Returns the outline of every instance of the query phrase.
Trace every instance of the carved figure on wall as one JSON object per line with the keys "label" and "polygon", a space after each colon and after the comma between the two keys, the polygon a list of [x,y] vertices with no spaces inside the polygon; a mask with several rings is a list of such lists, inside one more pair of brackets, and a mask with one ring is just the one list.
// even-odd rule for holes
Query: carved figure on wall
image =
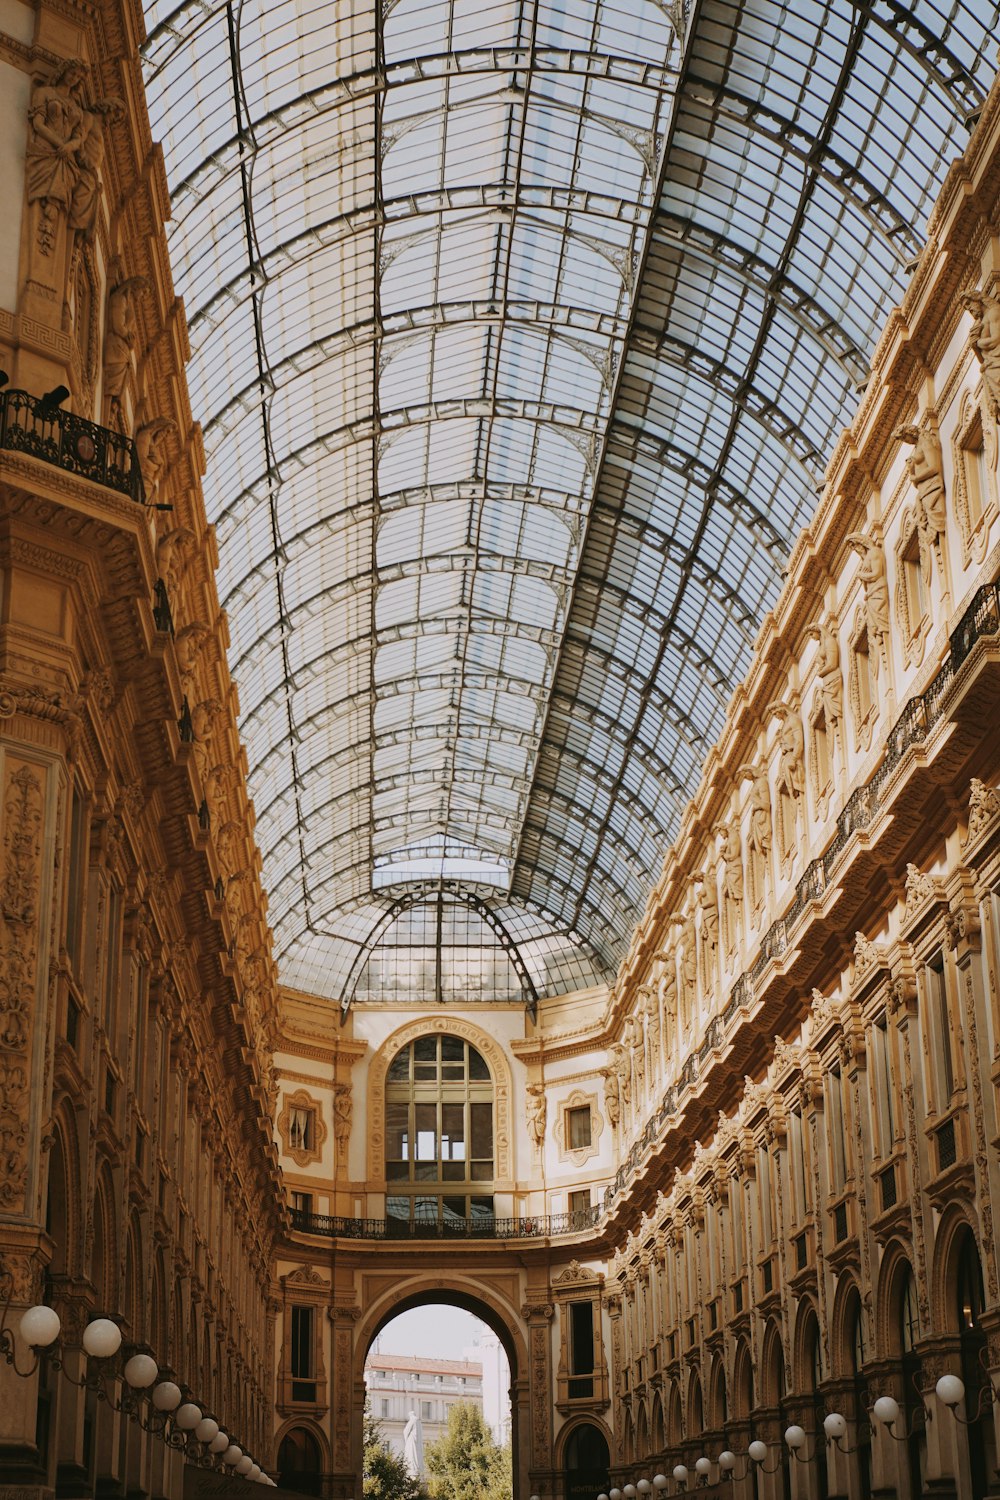
{"label": "carved figure on wall", "polygon": [[609,1066],[601,1070],[601,1074],[603,1081],[603,1091],[605,1114],[612,1127],[616,1127],[620,1119],[620,1111],[619,1090],[617,1076],[613,1068]]}
{"label": "carved figure on wall", "polygon": [[609,1063],[613,1068],[617,1079],[619,1096],[622,1104],[628,1106],[631,1102],[631,1061],[629,1055],[621,1042],[615,1042],[608,1050]]}
{"label": "carved figure on wall", "polygon": [[733,819],[730,823],[717,826],[716,832],[721,832],[723,839],[722,851],[724,868],[723,888],[723,912],[727,952],[732,953],[738,941],[744,891],[741,838],[738,820]]}
{"label": "carved figure on wall", "polygon": [[797,800],[805,791],[805,779],[804,732],[799,714],[787,704],[775,701],[768,708],[780,721],[779,738],[779,762],[775,789],[780,794],[784,791],[789,798]]}
{"label": "carved figure on wall", "polygon": [[764,765],[747,765],[739,767],[739,777],[751,780],[750,807],[750,820],[748,838],[748,867],[751,878],[750,898],[752,907],[757,908],[763,904],[771,843],[771,799],[766,770]]}
{"label": "carved figure on wall", "polygon": [[630,1047],[632,1058],[632,1069],[636,1088],[641,1091],[644,1084],[646,1068],[645,1043],[642,1018],[638,1017],[632,1017],[629,1022],[630,1030]]}
{"label": "carved figure on wall", "polygon": [[108,292],[107,319],[103,356],[103,391],[106,399],[110,399],[113,405],[119,405],[132,366],[133,353],[139,332],[135,305],[138,294],[149,287],[145,277],[137,276],[119,282]]}
{"label": "carved figure on wall", "polygon": [[701,916],[700,928],[702,949],[702,981],[706,995],[711,994],[716,979],[719,936],[719,916],[715,892],[715,873],[713,869],[705,879],[700,882],[699,895],[699,908]]}
{"label": "carved figure on wall", "polygon": [[990,411],[994,418],[1000,416],[1000,299],[976,291],[963,297],[963,304],[973,318],[972,346],[981,365],[984,389]]}
{"label": "carved figure on wall", "polygon": [[541,1149],[544,1141],[547,1117],[547,1102],[545,1097],[544,1088],[541,1084],[535,1083],[527,1086],[527,1120],[529,1135],[537,1148]]}
{"label": "carved figure on wall", "polygon": [[646,1022],[647,1049],[651,1071],[655,1071],[659,1065],[661,1030],[660,1010],[656,987],[652,985],[644,986],[643,1014]]}
{"label": "carved figure on wall", "polygon": [[102,186],[101,170],[105,154],[104,124],[106,120],[117,121],[124,118],[126,108],[120,98],[112,97],[96,101],[85,109],[82,118],[82,139],[76,153],[77,173],[70,202],[69,227],[85,238],[92,235],[95,227]]}
{"label": "carved figure on wall", "polygon": [[683,997],[685,1017],[689,1022],[695,1013],[697,1005],[697,937],[694,917],[691,913],[685,922],[682,939],[681,959],[684,993]]}
{"label": "carved figure on wall", "polygon": [[334,1112],[333,1125],[336,1153],[345,1160],[352,1127],[353,1103],[351,1089],[347,1084],[336,1084],[334,1091],[333,1108]]}
{"label": "carved figure on wall", "polygon": [[817,664],[819,684],[827,727],[834,738],[841,744],[841,727],[843,715],[843,683],[839,639],[828,619],[806,628],[805,635],[818,641]]}
{"label": "carved figure on wall", "polygon": [[61,65],[50,83],[40,83],[34,88],[28,113],[29,131],[25,160],[28,204],[37,206],[36,242],[39,253],[44,257],[52,256],[60,217],[68,219],[79,172],[77,157],[87,132],[82,94],[87,75],[87,67],[79,59],[69,59]]}
{"label": "carved figure on wall", "polygon": [[166,585],[170,596],[175,597],[179,590],[187,564],[187,560],[194,544],[194,534],[186,527],[176,527],[165,534],[157,543],[157,564],[160,576]]}
{"label": "carved figure on wall", "polygon": [[847,540],[861,559],[859,574],[865,593],[866,622],[874,674],[877,681],[882,660],[888,670],[888,640],[890,625],[889,594],[884,553],[880,543],[862,533],[856,532],[848,534]]}
{"label": "carved figure on wall", "polygon": [[136,449],[143,481],[146,502],[150,505],[156,505],[159,486],[168,461],[162,445],[167,432],[176,431],[176,424],[171,418],[157,417],[139,427],[135,436]]}
{"label": "carved figure on wall", "polygon": [[207,627],[201,622],[193,622],[178,632],[175,638],[175,648],[180,670],[182,692],[190,699],[193,695],[195,684],[195,669],[200,652],[208,635]]}
{"label": "carved figure on wall", "polygon": [[916,511],[921,573],[925,586],[930,587],[932,568],[932,556],[936,556],[942,582],[944,577],[941,541],[946,529],[947,514],[942,448],[936,429],[911,424],[898,429],[893,435],[898,441],[913,444],[913,451],[905,462],[916,492]]}

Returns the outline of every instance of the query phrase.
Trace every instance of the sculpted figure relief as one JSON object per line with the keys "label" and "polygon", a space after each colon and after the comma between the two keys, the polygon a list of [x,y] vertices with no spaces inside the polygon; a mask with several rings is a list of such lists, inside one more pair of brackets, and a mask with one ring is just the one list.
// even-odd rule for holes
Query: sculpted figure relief
{"label": "sculpted figure relief", "polygon": [[719,936],[719,917],[715,893],[715,874],[713,869],[701,883],[699,893],[700,926],[702,950],[702,980],[706,994],[710,994],[714,985],[716,977]]}
{"label": "sculpted figure relief", "polygon": [[827,726],[832,736],[840,743],[841,727],[843,715],[843,684],[839,640],[828,619],[819,624],[808,627],[805,636],[818,640],[817,665],[819,684]]}
{"label": "sculpted figure relief", "polygon": [[762,765],[744,765],[739,768],[739,777],[751,780],[750,807],[750,820],[748,840],[749,869],[751,877],[750,901],[755,909],[763,903],[771,843],[771,799],[766,770]]}
{"label": "sculpted figure relief", "polygon": [[727,824],[719,825],[715,831],[722,833],[724,870],[723,889],[723,910],[727,951],[732,953],[738,941],[744,890],[741,840],[738,819]]}
{"label": "sculpted figure relief", "polygon": [[973,319],[972,346],[981,364],[984,389],[990,411],[995,418],[1000,416],[1000,299],[977,292],[964,296],[963,303]]}
{"label": "sculpted figure relief", "polygon": [[138,337],[138,326],[134,299],[149,286],[144,277],[133,277],[119,282],[113,287],[108,296],[107,319],[103,357],[103,394],[115,405],[120,403],[133,360],[133,353]]}
{"label": "sculpted figure relief", "polygon": [[672,1029],[676,1026],[677,1016],[677,980],[674,956],[673,952],[669,951],[661,955],[664,965],[661,978],[663,1009],[668,1027]]}
{"label": "sculpted figure relief", "polygon": [[786,704],[777,702],[770,705],[769,709],[780,721],[779,739],[780,755],[775,789],[780,795],[783,791],[792,800],[798,799],[805,791],[804,732],[799,714]]}
{"label": "sculpted figure relief", "polygon": [[630,1056],[621,1042],[615,1042],[608,1050],[609,1063],[614,1070],[617,1079],[619,1096],[622,1104],[628,1106],[631,1102],[631,1069]]}
{"label": "sculpted figure relief", "polygon": [[925,585],[929,587],[932,573],[932,556],[936,556],[939,570],[943,579],[943,563],[940,538],[945,534],[947,518],[942,449],[938,434],[933,428],[908,425],[898,429],[893,436],[898,440],[913,445],[913,451],[905,462],[915,489],[921,572]]}
{"label": "sculpted figure relief", "polygon": [[656,988],[651,985],[644,987],[643,1013],[645,1017],[647,1048],[651,1072],[658,1068],[661,1032],[661,1024],[659,1004]]}
{"label": "sculpted figure relief", "polygon": [[532,1084],[527,1086],[527,1098],[526,1102],[528,1131],[536,1147],[541,1149],[545,1134],[547,1114],[547,1105],[543,1086],[539,1084]]}
{"label": "sculpted figure relief", "polygon": [[161,479],[166,468],[167,458],[162,446],[163,440],[167,433],[176,430],[176,423],[170,418],[158,417],[142,425],[137,431],[135,437],[137,455],[143,480],[146,502],[151,505],[156,504]]}
{"label": "sculpted figure relief", "polygon": [[638,1017],[632,1017],[629,1022],[631,1033],[630,1045],[632,1057],[632,1067],[634,1079],[637,1089],[641,1090],[644,1084],[646,1067],[644,1032],[642,1019]]}
{"label": "sculpted figure relief", "polygon": [[51,82],[38,84],[33,92],[28,114],[29,132],[25,161],[28,203],[37,206],[36,242],[39,253],[47,258],[53,251],[60,217],[68,219],[79,174],[77,155],[87,134],[83,89],[87,75],[86,65],[71,58],[61,66]]}
{"label": "sculpted figure relief", "polygon": [[601,1075],[603,1079],[603,1090],[605,1114],[612,1127],[617,1127],[620,1117],[620,1106],[618,1081],[614,1068],[609,1066],[601,1070]]}
{"label": "sculpted figure relief", "polygon": [[336,1084],[334,1091],[334,1114],[333,1127],[336,1152],[340,1155],[345,1155],[351,1132],[353,1108],[351,1089],[347,1084]]}
{"label": "sculpted figure relief", "polygon": [[880,543],[862,533],[848,534],[847,540],[861,558],[859,573],[865,593],[866,619],[874,675],[877,681],[882,661],[888,669],[888,639],[890,626],[889,595],[884,553]]}

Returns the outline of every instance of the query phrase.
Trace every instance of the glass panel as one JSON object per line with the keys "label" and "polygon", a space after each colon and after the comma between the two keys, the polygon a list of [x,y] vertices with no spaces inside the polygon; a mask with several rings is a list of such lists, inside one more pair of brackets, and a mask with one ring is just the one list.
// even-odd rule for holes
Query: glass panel
{"label": "glass panel", "polygon": [[488,1080],[490,1076],[486,1062],[479,1052],[470,1045],[468,1049],[469,1071],[470,1078],[476,1080]]}
{"label": "glass panel", "polygon": [[386,1154],[389,1159],[403,1161],[407,1159],[409,1153],[408,1104],[386,1101]]}
{"label": "glass panel", "polygon": [[409,1067],[412,1048],[408,1047],[401,1050],[391,1062],[387,1075],[387,1082],[408,1080],[409,1075]]}
{"label": "glass panel", "polygon": [[441,1151],[443,1159],[458,1162],[464,1161],[466,1154],[465,1129],[465,1108],[463,1104],[442,1104],[441,1133]]}
{"label": "glass panel", "polygon": [[437,1112],[437,1104],[416,1103],[414,1108],[415,1159],[420,1162],[436,1161],[438,1157]]}
{"label": "glass panel", "polygon": [[493,1111],[492,1104],[472,1102],[470,1106],[471,1146],[471,1156],[474,1161],[493,1160]]}

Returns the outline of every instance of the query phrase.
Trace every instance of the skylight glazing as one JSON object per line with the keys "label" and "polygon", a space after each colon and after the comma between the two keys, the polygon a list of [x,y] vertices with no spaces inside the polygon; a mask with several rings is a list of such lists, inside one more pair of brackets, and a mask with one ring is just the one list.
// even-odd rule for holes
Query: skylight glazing
{"label": "skylight glazing", "polygon": [[522,975],[495,968],[496,991],[575,989],[612,976],[768,608],[888,309],[901,293],[933,199],[993,76],[993,5],[889,0],[701,0],[687,17],[669,0],[193,0],[178,7],[152,0],[144,49],[153,132],[163,143],[173,204],[170,254],[191,327],[191,402],[205,429],[208,516],[215,522],[257,826],[282,978],[333,997],[392,992],[406,967],[368,955],[392,931],[435,889],[453,917],[471,899],[520,946]]}

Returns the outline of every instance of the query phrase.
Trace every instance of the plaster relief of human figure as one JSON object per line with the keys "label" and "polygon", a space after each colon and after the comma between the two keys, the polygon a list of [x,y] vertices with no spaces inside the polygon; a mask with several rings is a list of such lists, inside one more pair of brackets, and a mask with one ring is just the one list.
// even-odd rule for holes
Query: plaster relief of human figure
{"label": "plaster relief of human figure", "polygon": [[547,1105],[543,1086],[539,1084],[530,1084],[527,1088],[527,1096],[526,1100],[528,1132],[535,1146],[540,1150],[544,1143],[547,1115]]}
{"label": "plaster relief of human figure", "polygon": [[105,123],[123,120],[125,113],[124,103],[118,98],[113,97],[96,101],[85,109],[82,121],[83,137],[76,153],[77,172],[69,207],[69,225],[81,238],[89,238],[94,233],[102,188],[101,171],[105,154]]}
{"label": "plaster relief of human figure", "polygon": [[201,650],[209,634],[207,627],[201,622],[193,622],[182,629],[176,636],[174,644],[180,673],[182,693],[191,701],[196,684],[196,667]]}
{"label": "plaster relief of human figure", "polygon": [[637,1090],[641,1092],[644,1085],[646,1069],[645,1043],[642,1019],[638,1017],[632,1017],[629,1022],[630,1030],[630,1047],[632,1058],[633,1077]]}
{"label": "plaster relief of human figure", "polygon": [[779,762],[775,790],[780,794],[783,790],[792,800],[801,797],[805,789],[804,732],[799,714],[786,703],[777,702],[769,705],[769,711],[780,720],[779,739]]}
{"label": "plaster relief of human figure", "polygon": [[630,1056],[621,1042],[615,1042],[608,1050],[609,1063],[613,1068],[617,1077],[619,1097],[623,1106],[628,1106],[631,1102],[631,1061]]}
{"label": "plaster relief of human figure", "polygon": [[750,779],[751,783],[748,843],[749,867],[751,878],[750,898],[752,907],[756,909],[763,903],[768,872],[772,835],[771,796],[766,770],[762,765],[747,765],[740,766],[738,773],[741,779]]}
{"label": "plaster relief of human figure", "polygon": [[70,59],[61,65],[51,82],[38,84],[33,91],[28,113],[29,131],[25,157],[25,171],[28,203],[33,206],[36,219],[34,239],[38,252],[46,258],[54,252],[60,220],[68,220],[79,175],[77,156],[87,133],[83,90],[87,75],[87,67],[77,59]]}
{"label": "plaster relief of human figure", "polygon": [[119,406],[133,362],[134,352],[139,332],[135,304],[139,293],[147,289],[148,283],[144,277],[132,277],[119,282],[111,289],[108,297],[106,326],[103,356],[103,394],[115,406]]}
{"label": "plaster relief of human figure", "polygon": [[605,1115],[609,1123],[613,1128],[618,1125],[620,1118],[620,1111],[619,1088],[617,1076],[613,1067],[609,1066],[601,1070],[601,1074],[603,1081],[603,1091]]}
{"label": "plaster relief of human figure", "polygon": [[722,834],[723,840],[722,854],[724,871],[723,886],[723,909],[725,936],[727,952],[732,953],[738,942],[744,892],[741,837],[738,820],[734,819],[727,824],[718,825],[715,831]]}
{"label": "plaster relief of human figure", "polygon": [[345,1161],[352,1127],[353,1105],[351,1090],[348,1084],[336,1084],[334,1090],[333,1107],[334,1111],[333,1128],[336,1151],[339,1159]]}
{"label": "plaster relief of human figure", "polygon": [[977,292],[963,296],[963,304],[972,317],[973,323],[971,342],[981,366],[984,390],[990,412],[994,419],[1000,418],[1000,300],[993,296]]}
{"label": "plaster relief of human figure", "polygon": [[140,425],[135,435],[136,450],[140,465],[146,502],[151,506],[157,503],[160,483],[167,465],[167,458],[163,444],[165,436],[172,431],[176,431],[176,424],[171,418],[159,417]]}
{"label": "plaster relief of human figure", "polygon": [[656,987],[648,984],[643,990],[643,1014],[645,1018],[646,1028],[647,1054],[651,1073],[655,1073],[659,1066],[661,1031],[660,1007]]}
{"label": "plaster relief of human figure", "polygon": [[874,674],[877,681],[882,662],[888,670],[888,642],[890,626],[889,594],[884,553],[881,543],[862,533],[855,532],[848,535],[846,539],[861,559],[859,573],[865,595],[866,622]]}
{"label": "plaster relief of human figure", "polygon": [[700,930],[702,950],[702,982],[706,996],[711,996],[716,980],[719,937],[719,916],[715,890],[715,870],[710,870],[706,878],[700,882],[698,903],[701,917]]}
{"label": "plaster relief of human figure", "polygon": [[808,627],[805,632],[806,637],[818,640],[817,670],[826,724],[833,738],[841,745],[841,727],[843,716],[843,681],[839,641],[836,633],[828,619]]}
{"label": "plaster relief of human figure", "polygon": [[921,576],[926,587],[931,586],[932,556],[936,558],[943,584],[944,574],[941,540],[946,530],[947,514],[942,448],[937,432],[928,426],[920,427],[911,424],[897,429],[893,436],[896,440],[913,445],[913,451],[906,460],[906,467],[915,488]]}

